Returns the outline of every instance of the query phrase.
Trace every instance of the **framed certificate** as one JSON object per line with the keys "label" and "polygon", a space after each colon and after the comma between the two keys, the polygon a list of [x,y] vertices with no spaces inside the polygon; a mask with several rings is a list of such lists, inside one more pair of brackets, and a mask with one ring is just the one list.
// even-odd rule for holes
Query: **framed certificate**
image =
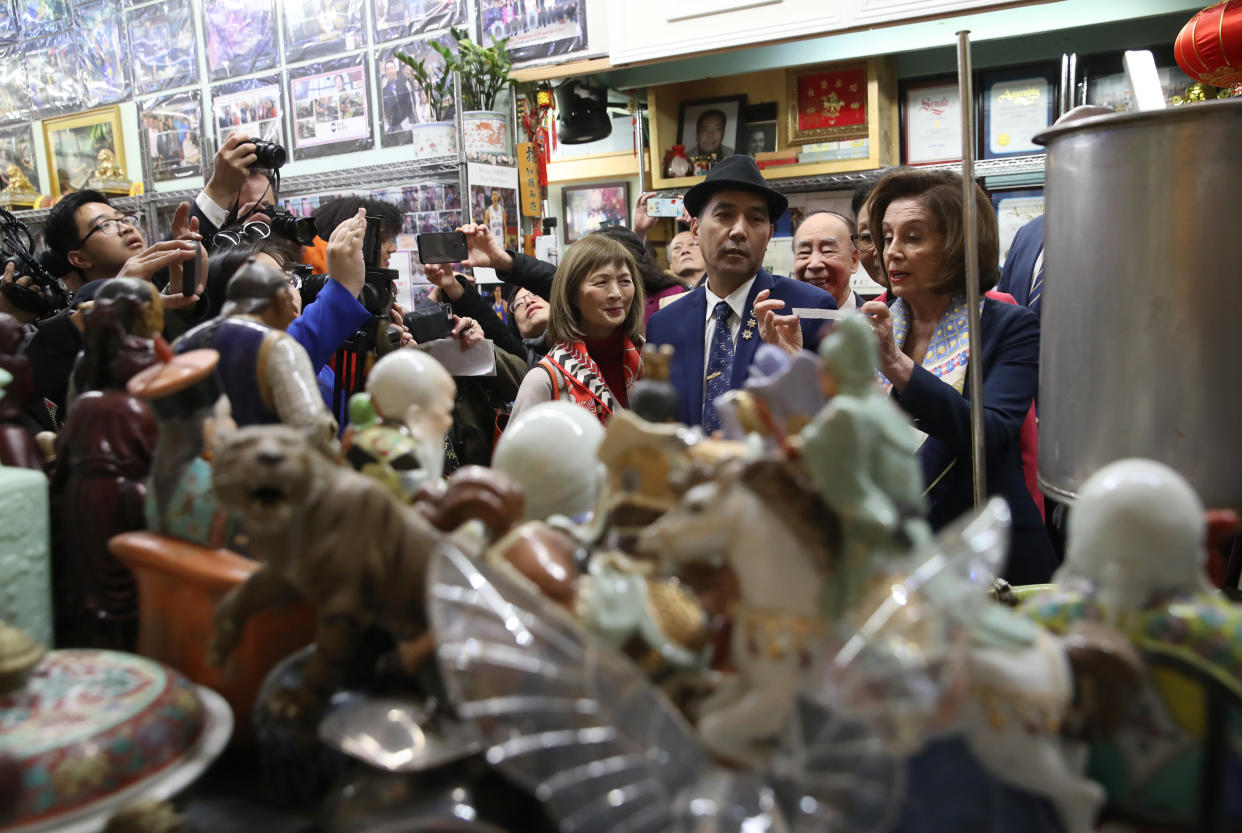
{"label": "framed certificate", "polygon": [[1045,65],[1025,68],[980,73],[981,106],[980,131],[981,150],[980,157],[986,159],[1042,153],[1045,149],[1032,141],[1033,137],[1051,125],[1056,118],[1059,74],[1057,69]]}
{"label": "framed certificate", "polygon": [[1019,229],[1036,217],[1044,213],[1043,187],[1031,187],[1027,188],[995,189],[988,192],[997,215],[1000,244],[1000,261],[1003,266],[1013,240]]}
{"label": "framed certificate", "polygon": [[959,88],[955,76],[917,81],[904,85],[901,94],[902,162],[914,166],[958,162],[962,156],[961,131],[961,105]]}
{"label": "framed certificate", "polygon": [[867,137],[868,133],[867,95],[868,91],[868,65],[864,63],[823,65],[812,67],[786,70],[786,108],[788,124],[787,140],[791,146],[824,141]]}

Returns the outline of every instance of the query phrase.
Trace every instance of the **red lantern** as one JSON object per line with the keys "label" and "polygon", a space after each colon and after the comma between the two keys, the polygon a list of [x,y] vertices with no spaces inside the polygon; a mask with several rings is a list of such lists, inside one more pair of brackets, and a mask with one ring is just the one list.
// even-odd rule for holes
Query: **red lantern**
{"label": "red lantern", "polygon": [[1242,0],[1224,0],[1199,12],[1183,27],[1175,42],[1175,56],[1178,64],[1187,75],[1199,81],[1218,87],[1227,87],[1242,82]]}

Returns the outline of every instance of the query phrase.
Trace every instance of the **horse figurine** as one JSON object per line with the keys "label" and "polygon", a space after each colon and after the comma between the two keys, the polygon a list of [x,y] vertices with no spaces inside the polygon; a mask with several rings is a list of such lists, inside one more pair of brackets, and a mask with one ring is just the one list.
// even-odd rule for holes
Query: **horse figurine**
{"label": "horse figurine", "polygon": [[836,516],[824,508],[810,487],[785,462],[773,460],[733,461],[719,466],[714,479],[692,487],[679,504],[642,531],[636,547],[641,555],[661,560],[666,567],[720,559],[736,573],[741,599],[734,605],[730,655],[737,675],[726,679],[701,706],[698,728],[706,747],[723,759],[754,766],[765,763],[774,738],[786,727],[817,636],[827,631],[820,613],[822,588],[831,571],[839,533]]}

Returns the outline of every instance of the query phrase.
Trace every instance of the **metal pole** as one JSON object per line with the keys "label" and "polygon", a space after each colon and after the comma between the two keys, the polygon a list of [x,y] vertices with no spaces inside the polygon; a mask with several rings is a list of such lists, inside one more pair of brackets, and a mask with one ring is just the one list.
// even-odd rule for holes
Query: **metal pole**
{"label": "metal pole", "polygon": [[986,496],[986,469],[983,416],[982,366],[979,337],[980,313],[979,270],[977,242],[976,187],[973,168],[974,110],[969,30],[958,31],[958,67],[962,130],[963,219],[966,243],[965,250],[965,263],[968,317],[968,343],[970,358],[967,369],[969,397],[971,409],[972,465],[975,505],[982,505]]}
{"label": "metal pole", "polygon": [[634,121],[634,139],[637,150],[638,166],[639,189],[640,194],[647,189],[646,180],[646,162],[644,145],[643,112],[642,108],[635,103],[634,99],[630,99],[633,107]]}
{"label": "metal pole", "polygon": [[454,115],[457,144],[457,169],[459,187],[463,209],[463,219],[465,223],[474,223],[479,221],[473,216],[473,201],[469,192],[469,180],[465,156],[463,111],[461,78],[460,73],[455,72],[453,81],[454,97]]}

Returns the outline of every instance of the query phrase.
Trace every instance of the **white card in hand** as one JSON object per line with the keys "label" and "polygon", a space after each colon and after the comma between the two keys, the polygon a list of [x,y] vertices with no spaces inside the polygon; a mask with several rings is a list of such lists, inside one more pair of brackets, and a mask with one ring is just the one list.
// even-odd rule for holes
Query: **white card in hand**
{"label": "white card in hand", "polygon": [[495,360],[494,343],[489,339],[484,339],[463,352],[460,340],[452,338],[442,338],[416,347],[425,351],[442,364],[451,376],[495,376]]}

